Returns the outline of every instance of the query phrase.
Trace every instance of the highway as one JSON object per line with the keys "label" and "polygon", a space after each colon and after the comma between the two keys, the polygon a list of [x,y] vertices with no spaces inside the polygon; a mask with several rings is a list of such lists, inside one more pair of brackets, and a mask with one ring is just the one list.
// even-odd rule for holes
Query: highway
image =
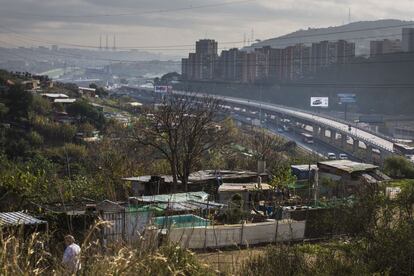
{"label": "highway", "polygon": [[[183,91],[173,91],[172,94],[184,96],[188,95],[202,98],[203,97],[209,97],[213,96],[225,103],[229,104],[231,106],[244,106],[252,110],[261,110],[265,113],[272,113],[272,112],[284,115],[288,117],[295,117],[311,123],[313,122],[326,128],[335,130],[338,133],[344,133],[348,136],[355,138],[361,142],[366,143],[378,149],[392,153],[393,153],[393,143],[392,139],[383,135],[371,132],[353,125],[350,132],[348,129],[349,123],[336,118],[330,118],[323,115],[313,113],[295,108],[262,102],[238,98],[216,95],[196,93],[191,93]],[[326,143],[316,141],[315,145],[304,144],[298,134],[290,133],[281,133],[274,129],[268,129],[280,135],[297,142],[298,145],[307,150],[315,152],[326,157],[326,152],[332,152],[338,154],[343,152],[339,149]],[[139,96],[135,94],[134,97]]]}
{"label": "highway", "polygon": [[389,138],[385,137],[380,134],[376,134],[353,125],[350,132],[348,129],[349,124],[338,119],[330,118],[298,109],[262,102],[238,98],[207,94],[194,93],[190,93],[182,91],[175,91],[172,93],[179,95],[190,95],[198,97],[214,96],[224,102],[232,104],[241,105],[258,109],[262,109],[264,111],[270,111],[302,119],[310,122],[314,122],[327,128],[335,129],[339,133],[344,133],[361,141],[366,142],[372,146],[393,153],[393,141]]}
{"label": "highway", "polygon": [[[327,158],[328,153],[334,153],[338,157],[342,153],[347,154],[348,158],[353,161],[361,161],[361,160],[348,154],[334,146],[328,144],[320,141],[319,139],[315,139],[313,144],[304,143],[303,138],[300,134],[301,130],[294,131],[292,130],[288,131],[278,128],[276,124],[267,122],[261,126],[266,129],[270,132],[287,140],[296,142],[297,146],[310,153],[311,155],[320,157],[321,159]],[[250,125],[252,124],[247,120],[247,116],[239,114],[232,114],[233,118],[237,121]]]}

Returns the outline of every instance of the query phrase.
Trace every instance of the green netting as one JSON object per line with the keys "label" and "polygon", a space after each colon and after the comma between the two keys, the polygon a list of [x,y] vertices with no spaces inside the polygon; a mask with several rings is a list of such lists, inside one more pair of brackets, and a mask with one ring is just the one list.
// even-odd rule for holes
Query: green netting
{"label": "green netting", "polygon": [[210,221],[195,215],[190,214],[188,215],[180,215],[164,217],[155,217],[154,220],[154,224],[159,228],[171,228],[169,227],[176,228],[197,227],[204,227],[210,225]]}
{"label": "green netting", "polygon": [[131,212],[152,212],[157,216],[161,215],[165,212],[163,211],[166,209],[156,205],[147,205],[143,206],[132,206],[128,208],[128,211]]}

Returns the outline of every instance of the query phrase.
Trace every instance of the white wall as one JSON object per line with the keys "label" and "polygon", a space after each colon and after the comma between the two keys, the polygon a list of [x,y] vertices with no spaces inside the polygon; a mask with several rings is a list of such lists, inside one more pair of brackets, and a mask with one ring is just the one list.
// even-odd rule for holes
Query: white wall
{"label": "white wall", "polygon": [[269,221],[262,223],[243,224],[225,225],[190,228],[175,228],[170,230],[168,238],[170,242],[177,243],[183,247],[192,249],[213,248],[225,247],[235,245],[251,245],[265,243],[275,242],[276,232],[277,230],[277,241],[298,240],[304,238],[305,226],[305,221],[282,220],[284,221],[267,220]]}

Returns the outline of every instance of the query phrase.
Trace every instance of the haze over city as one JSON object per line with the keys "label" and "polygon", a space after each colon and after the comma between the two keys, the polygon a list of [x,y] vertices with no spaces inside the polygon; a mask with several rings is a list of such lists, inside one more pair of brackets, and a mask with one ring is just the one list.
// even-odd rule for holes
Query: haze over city
{"label": "haze over city", "polygon": [[[115,33],[118,47],[142,48],[157,52],[170,52],[181,54],[191,49],[193,42],[200,38],[213,38],[219,41],[236,43],[223,44],[219,47],[227,48],[243,46],[244,35],[250,40],[253,32],[253,39],[265,39],[275,37],[301,29],[335,26],[350,22],[384,19],[394,19],[409,20],[414,10],[414,3],[409,0],[402,0],[396,5],[391,1],[317,1],[307,0],[293,1],[289,0],[277,1],[254,0],[250,1],[192,1],[182,0],[160,1],[94,1],[90,0],[68,1],[25,1],[21,0],[9,1],[2,0],[0,14],[0,44],[7,47],[11,44],[21,46],[61,44],[99,47],[99,35],[110,35],[110,45]],[[184,45],[168,49],[164,46]]]}
{"label": "haze over city", "polygon": [[208,0],[12,0],[0,0],[0,275],[169,275],[240,275],[245,276],[268,275],[294,276],[311,275],[414,275],[414,0],[408,0]]}

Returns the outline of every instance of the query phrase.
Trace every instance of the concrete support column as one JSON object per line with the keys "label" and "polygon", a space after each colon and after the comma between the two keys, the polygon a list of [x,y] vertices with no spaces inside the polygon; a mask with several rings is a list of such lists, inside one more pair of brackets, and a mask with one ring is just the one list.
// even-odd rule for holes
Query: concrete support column
{"label": "concrete support column", "polygon": [[359,148],[359,140],[353,139],[353,152],[355,153]]}
{"label": "concrete support column", "polygon": [[383,150],[380,150],[380,162],[382,166],[385,160],[385,159],[390,155]]}
{"label": "concrete support column", "polygon": [[336,131],[331,129],[330,132],[330,138],[331,144],[333,144],[334,146],[336,139]]}
{"label": "concrete support column", "polygon": [[367,145],[366,148],[366,162],[368,163],[372,163],[373,161],[373,147],[369,145]]}
{"label": "concrete support column", "polygon": [[325,139],[326,135],[326,128],[325,127],[321,127],[320,130],[320,135],[322,139]]}
{"label": "concrete support column", "polygon": [[346,134],[342,133],[341,134],[341,148],[344,148],[346,145],[347,138]]}
{"label": "concrete support column", "polygon": [[319,126],[315,125],[312,125],[313,131],[313,136],[316,137],[318,136],[319,132]]}

